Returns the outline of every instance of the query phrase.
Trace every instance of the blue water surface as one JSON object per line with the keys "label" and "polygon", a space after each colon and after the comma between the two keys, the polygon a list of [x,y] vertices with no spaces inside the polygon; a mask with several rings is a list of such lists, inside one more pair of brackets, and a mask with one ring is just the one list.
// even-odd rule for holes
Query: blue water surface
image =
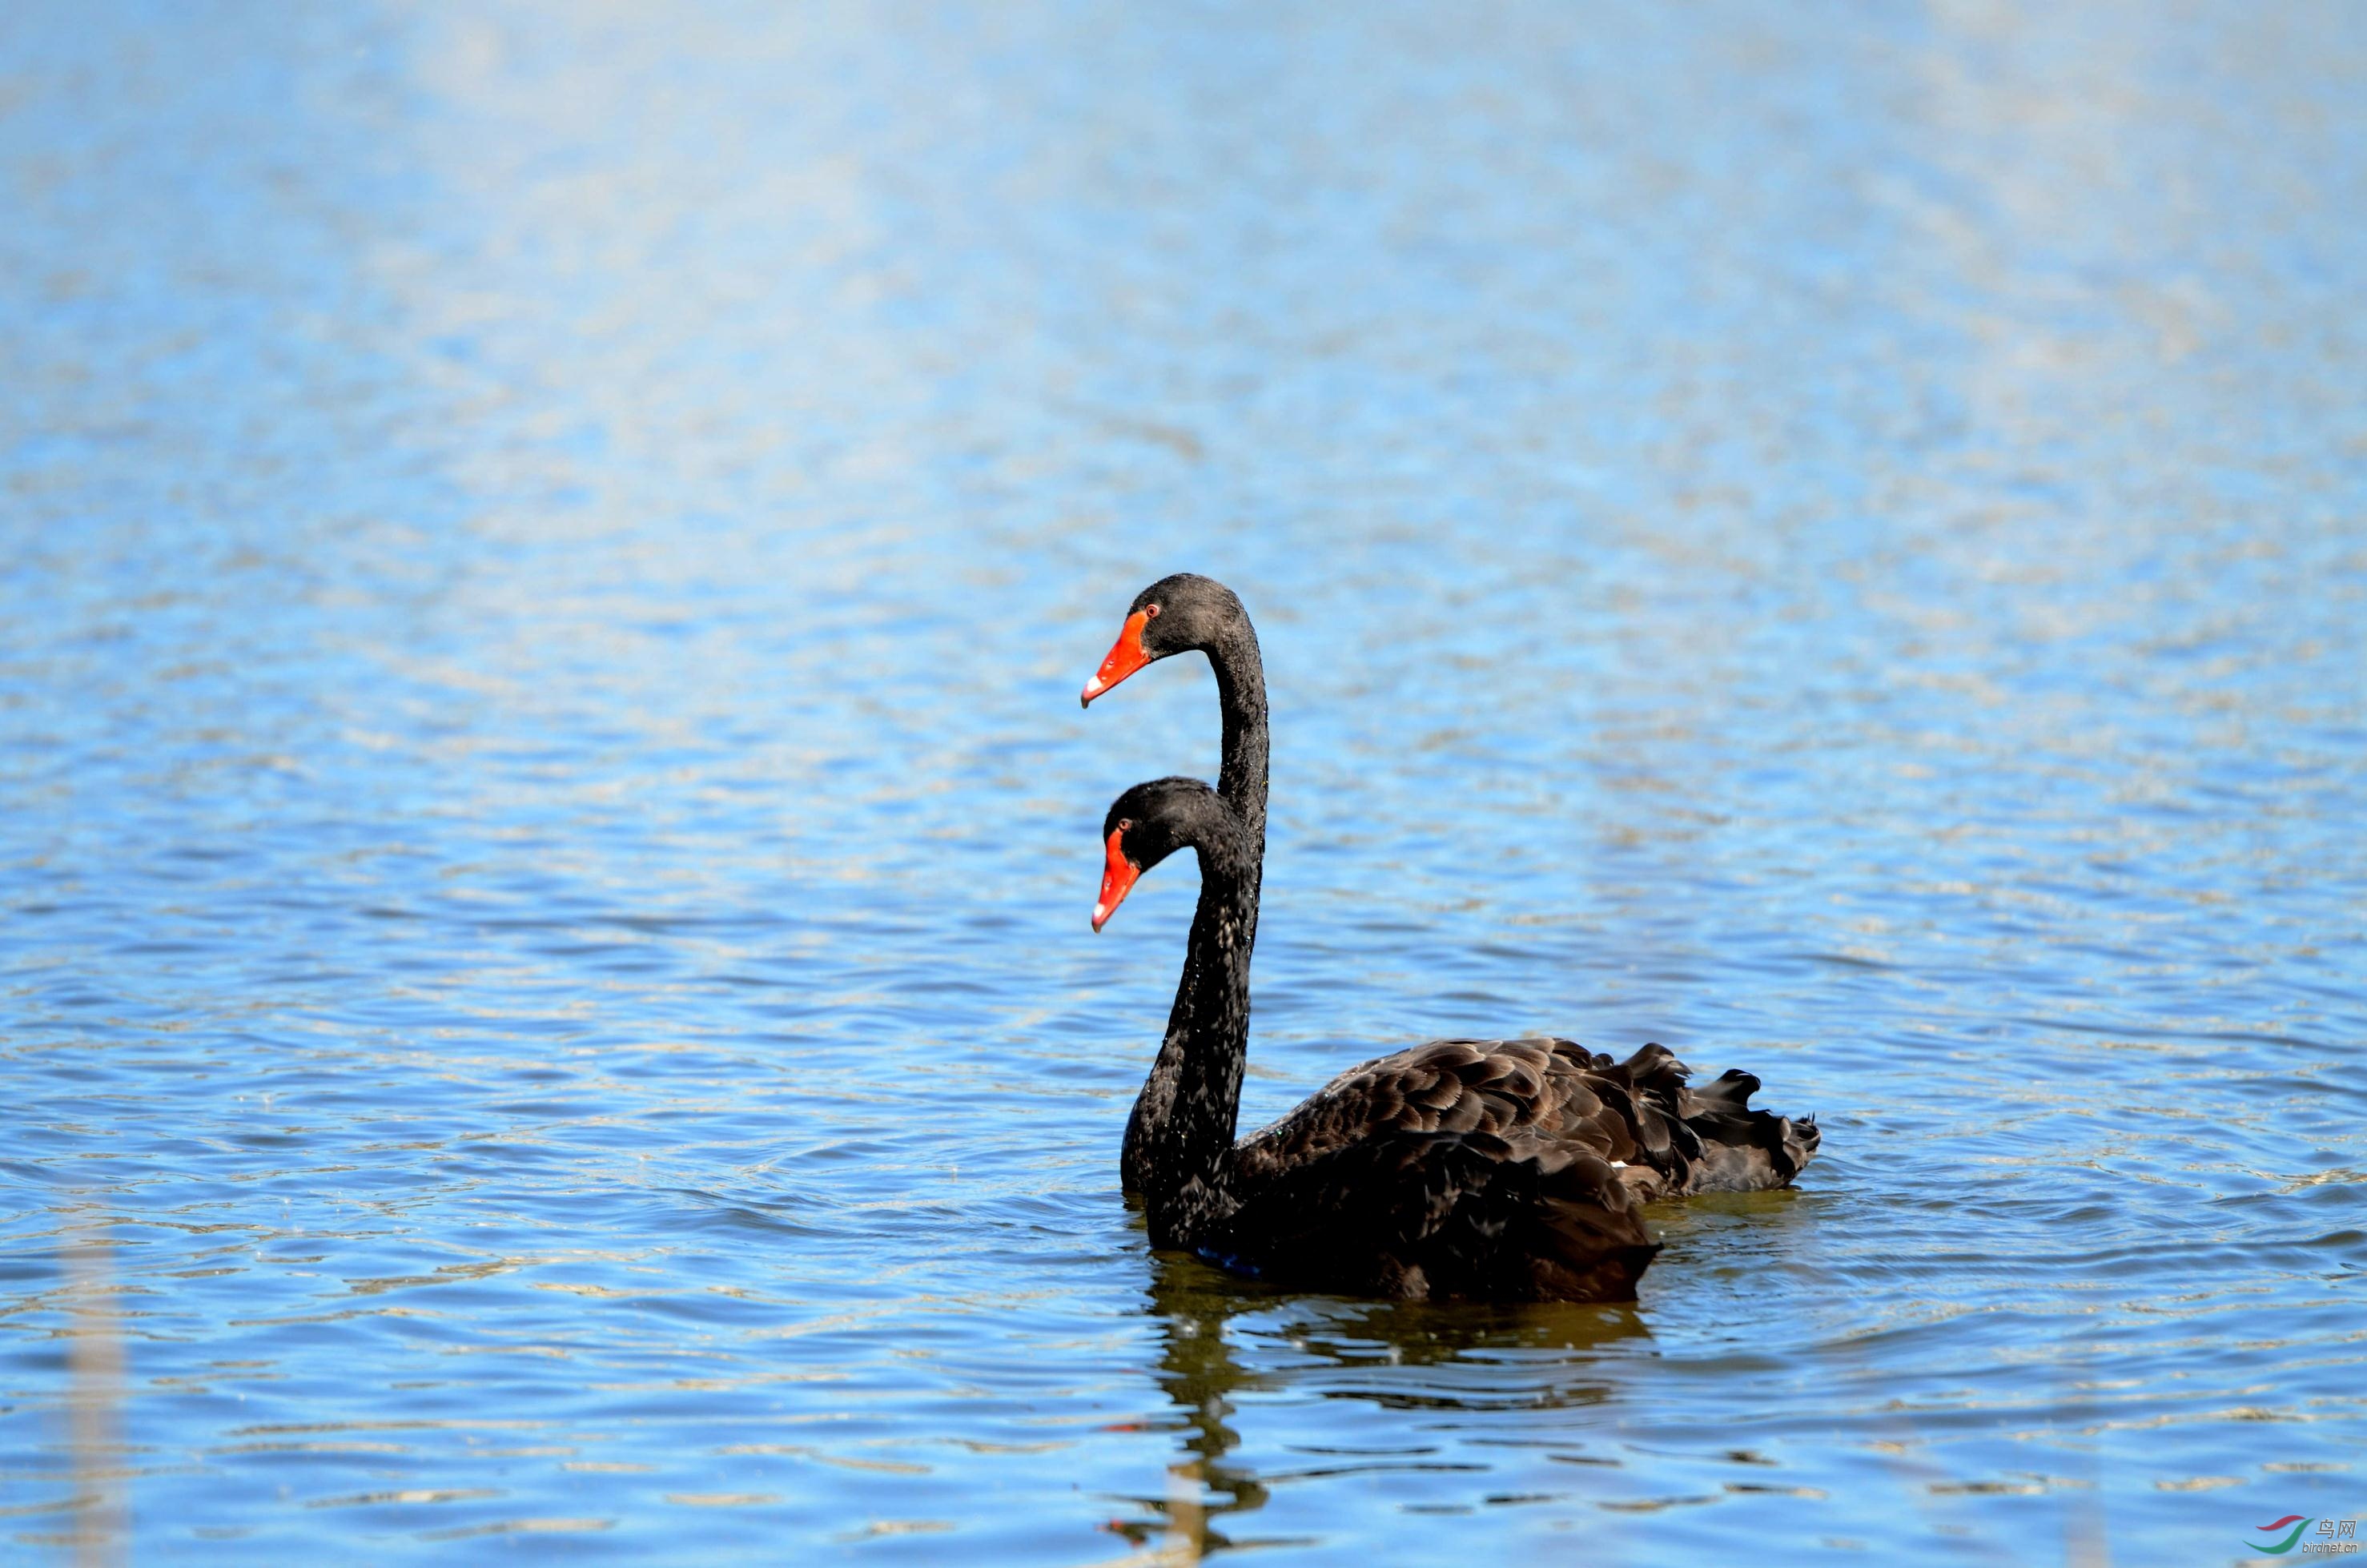
{"label": "blue water surface", "polygon": [[[2247,1562],[2263,1522],[2367,1517],[2367,12],[2351,4],[1682,6],[146,5],[0,6],[0,1554],[28,1560],[438,1562],[514,1549],[584,1560],[1153,1563],[1255,1547],[1272,1561]],[[1346,1063],[1435,1035],[1548,1031],[1760,1073],[1773,1108],[1820,1116],[1827,1152],[1795,1191],[1674,1207],[1636,1307],[1415,1307],[1280,1293],[1150,1251],[1117,1191],[1116,1148],[1179,963],[1194,872],[1161,867],[1098,939],[1087,931],[1106,801],[1138,778],[1215,770],[1217,715],[1203,662],[1172,660],[1082,714],[1074,699],[1140,585],[1181,568],[1227,579],[1258,617],[1275,712],[1274,807],[1245,1123],[1270,1118]]]}

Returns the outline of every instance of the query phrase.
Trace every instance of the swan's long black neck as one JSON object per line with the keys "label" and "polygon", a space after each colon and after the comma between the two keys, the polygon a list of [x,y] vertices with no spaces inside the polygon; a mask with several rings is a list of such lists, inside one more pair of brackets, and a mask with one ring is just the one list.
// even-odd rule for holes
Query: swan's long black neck
{"label": "swan's long black neck", "polygon": [[[1233,917],[1240,935],[1239,1037],[1234,1043],[1223,1118],[1229,1144],[1246,1040],[1248,958],[1256,932],[1265,836],[1269,764],[1268,710],[1261,653],[1254,629],[1242,612],[1205,649],[1218,689],[1223,731],[1217,793],[1236,816],[1241,842],[1233,858],[1246,862],[1238,871],[1240,885],[1232,895],[1241,906]],[[1144,1086],[1127,1127],[1121,1152],[1121,1186],[1126,1194],[1148,1196],[1154,1155],[1145,1143],[1145,1106],[1172,1102],[1184,1065],[1175,1058],[1180,1026],[1202,1013],[1185,1003],[1195,979],[1195,960],[1189,957],[1163,1050]],[[1204,923],[1214,920],[1207,900],[1215,883],[1204,871],[1202,906],[1193,928],[1192,953],[1201,952]],[[1217,941],[1219,927],[1210,925],[1209,943]]]}
{"label": "swan's long black neck", "polygon": [[1225,1179],[1235,1134],[1250,1017],[1249,974],[1255,933],[1257,857],[1247,831],[1235,820],[1199,850],[1204,882],[1165,1038],[1134,1110],[1130,1138],[1154,1246],[1184,1246],[1192,1233],[1231,1208]]}
{"label": "swan's long black neck", "polygon": [[1243,613],[1206,652],[1218,689],[1222,724],[1222,753],[1217,787],[1218,794],[1233,808],[1262,856],[1266,824],[1269,759],[1268,710],[1260,648],[1254,630]]}

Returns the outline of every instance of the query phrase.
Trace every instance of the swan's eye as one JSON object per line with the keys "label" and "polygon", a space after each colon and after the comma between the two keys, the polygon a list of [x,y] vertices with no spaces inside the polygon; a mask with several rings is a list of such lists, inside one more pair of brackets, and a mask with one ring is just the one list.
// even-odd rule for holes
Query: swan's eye
{"label": "swan's eye", "polygon": [[1143,612],[1146,620],[1157,618],[1161,612],[1161,608],[1158,604],[1154,603],[1144,607]]}
{"label": "swan's eye", "polygon": [[1130,830],[1134,824],[1131,819],[1122,819],[1118,824],[1118,832],[1123,833]]}

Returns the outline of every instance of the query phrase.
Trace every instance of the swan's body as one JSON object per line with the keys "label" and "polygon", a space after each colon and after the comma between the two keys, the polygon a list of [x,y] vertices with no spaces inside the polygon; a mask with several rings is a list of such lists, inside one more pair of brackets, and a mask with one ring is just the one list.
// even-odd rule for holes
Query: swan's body
{"label": "swan's body", "polygon": [[[1641,1206],[1659,1198],[1786,1186],[1818,1148],[1817,1127],[1748,1108],[1757,1079],[1731,1071],[1700,1092],[1687,1088],[1687,1069],[1661,1046],[1648,1045],[1622,1063],[1565,1040],[1440,1040],[1371,1061],[1342,1074],[1278,1122],[1235,1142],[1263,842],[1266,743],[1263,686],[1241,679],[1241,643],[1255,672],[1255,639],[1235,597],[1206,578],[1175,577],[1146,589],[1086,699],[1157,657],[1194,645],[1209,651],[1225,700],[1227,767],[1218,790],[1182,778],[1135,786],[1113,805],[1104,825],[1107,864],[1096,929],[1144,870],[1185,846],[1197,851],[1204,881],[1168,1031],[1129,1121],[1121,1166],[1127,1189],[1143,1197],[1154,1245],[1195,1251],[1229,1267],[1309,1288],[1401,1297],[1627,1300],[1658,1247],[1643,1227]],[[1152,646],[1164,607],[1178,634]]]}

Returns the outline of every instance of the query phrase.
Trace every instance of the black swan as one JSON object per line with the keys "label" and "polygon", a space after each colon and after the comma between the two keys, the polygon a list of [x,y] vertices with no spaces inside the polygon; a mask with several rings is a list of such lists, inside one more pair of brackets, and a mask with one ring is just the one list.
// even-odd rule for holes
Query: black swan
{"label": "black swan", "polygon": [[1092,923],[1098,932],[1143,871],[1186,846],[1199,856],[1203,884],[1166,1037],[1129,1120],[1124,1163],[1128,1189],[1141,1193],[1154,1246],[1194,1251],[1229,1268],[1303,1288],[1407,1298],[1628,1300],[1658,1247],[1644,1228],[1641,1206],[1658,1198],[1786,1186],[1817,1150],[1818,1128],[1749,1108],[1757,1079],[1731,1070],[1703,1091],[1687,1087],[1688,1070],[1661,1046],[1648,1045],[1623,1063],[1560,1039],[1436,1041],[1352,1068],[1272,1127],[1235,1142],[1262,858],[1267,738],[1254,636],[1235,596],[1206,578],[1167,578],[1137,598],[1117,645],[1084,694],[1087,701],[1153,659],[1195,646],[1209,653],[1226,698],[1226,765],[1233,795],[1185,778],[1139,783],[1114,802],[1104,822],[1105,871]]}

